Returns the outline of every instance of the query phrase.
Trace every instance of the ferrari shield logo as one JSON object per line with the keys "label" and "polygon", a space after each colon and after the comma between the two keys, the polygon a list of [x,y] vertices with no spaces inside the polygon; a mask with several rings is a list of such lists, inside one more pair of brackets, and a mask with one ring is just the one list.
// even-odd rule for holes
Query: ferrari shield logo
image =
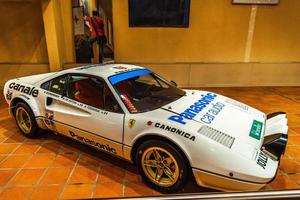
{"label": "ferrari shield logo", "polygon": [[135,124],[136,120],[132,119],[131,118],[128,122],[128,125],[131,129]]}

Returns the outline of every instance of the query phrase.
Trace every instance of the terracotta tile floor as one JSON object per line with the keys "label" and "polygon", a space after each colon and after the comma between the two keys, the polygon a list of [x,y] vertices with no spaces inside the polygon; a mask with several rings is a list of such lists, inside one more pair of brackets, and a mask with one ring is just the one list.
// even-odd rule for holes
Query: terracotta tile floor
{"label": "terracotta tile floor", "polygon": [[[128,196],[159,195],[159,193],[144,185],[134,166],[121,160],[112,157],[74,141],[49,133],[38,139],[27,139],[20,134],[13,119],[9,116],[6,103],[0,94],[0,199],[49,199],[62,198],[117,197]],[[282,159],[279,172],[275,180],[264,188],[264,190],[281,189],[289,189],[300,188],[300,87],[259,87],[255,88],[205,88],[205,90],[213,91],[234,98],[259,109],[267,113],[278,111],[286,111],[288,115],[289,125],[289,141],[286,153]],[[185,188],[179,193],[209,192],[214,190],[197,187],[191,179]]]}

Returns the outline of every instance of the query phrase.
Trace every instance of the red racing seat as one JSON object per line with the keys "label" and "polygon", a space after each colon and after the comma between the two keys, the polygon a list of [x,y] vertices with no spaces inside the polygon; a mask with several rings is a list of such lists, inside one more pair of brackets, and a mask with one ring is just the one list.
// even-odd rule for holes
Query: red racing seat
{"label": "red racing seat", "polygon": [[83,80],[76,81],[74,84],[74,99],[80,102],[99,108],[103,108],[103,96],[102,89],[93,82],[92,80],[88,79],[81,79]]}

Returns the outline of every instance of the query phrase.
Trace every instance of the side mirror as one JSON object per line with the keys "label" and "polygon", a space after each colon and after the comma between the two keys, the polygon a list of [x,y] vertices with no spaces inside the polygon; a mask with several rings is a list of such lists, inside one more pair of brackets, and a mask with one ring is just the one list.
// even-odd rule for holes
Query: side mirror
{"label": "side mirror", "polygon": [[177,83],[174,81],[172,80],[170,81],[173,86],[177,87]]}

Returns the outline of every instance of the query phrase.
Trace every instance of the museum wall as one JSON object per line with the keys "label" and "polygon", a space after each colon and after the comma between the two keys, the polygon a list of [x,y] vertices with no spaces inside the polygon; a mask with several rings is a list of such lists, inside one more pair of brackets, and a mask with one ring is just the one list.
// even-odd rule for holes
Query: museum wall
{"label": "museum wall", "polygon": [[[299,41],[300,29],[299,23],[300,15],[300,1],[294,0],[284,0],[277,6],[257,6],[254,21],[254,30],[248,28],[253,10],[251,5],[232,5],[230,0],[191,0],[190,19],[190,28],[132,28],[128,26],[128,1],[114,0],[113,5],[115,56],[117,62],[134,63],[149,67],[168,78],[174,79],[179,85],[195,87],[204,86],[247,86],[300,85],[300,63],[300,45]],[[253,36],[249,38],[249,32],[253,31]]]}
{"label": "museum wall", "polygon": [[[191,0],[190,15],[190,28],[130,28],[128,20],[128,0],[113,0],[112,4],[115,59],[116,63],[131,63],[146,66],[168,78],[176,81],[180,86],[189,87],[214,86],[277,86],[300,85],[300,11],[300,0],[283,0],[276,6],[231,5],[231,0]],[[0,87],[8,79],[20,76],[58,70],[74,66],[75,58],[71,0],[1,0],[0,7],[0,25],[1,29],[0,40]],[[90,4],[92,10],[96,1]]]}
{"label": "museum wall", "polygon": [[28,2],[30,1],[1,1],[0,10],[0,25],[1,29],[0,42],[0,63],[48,63],[48,59],[45,36],[44,31],[43,20],[40,3],[37,1]]}
{"label": "museum wall", "polygon": [[279,6],[260,6],[257,13],[255,30],[254,34],[251,61],[256,62],[300,62],[300,11],[300,0],[281,0]]}
{"label": "museum wall", "polygon": [[[54,60],[52,54],[58,54],[61,58],[61,63],[58,65],[63,65],[67,63],[74,63],[74,47],[71,0],[1,0],[0,7],[0,25],[1,29],[0,40],[0,87],[3,87],[5,81],[12,78],[34,74],[49,72],[50,68],[49,63]],[[48,43],[46,36],[46,31],[48,35]],[[58,39],[56,42],[53,38],[54,37]],[[52,29],[54,25],[56,29]]]}

